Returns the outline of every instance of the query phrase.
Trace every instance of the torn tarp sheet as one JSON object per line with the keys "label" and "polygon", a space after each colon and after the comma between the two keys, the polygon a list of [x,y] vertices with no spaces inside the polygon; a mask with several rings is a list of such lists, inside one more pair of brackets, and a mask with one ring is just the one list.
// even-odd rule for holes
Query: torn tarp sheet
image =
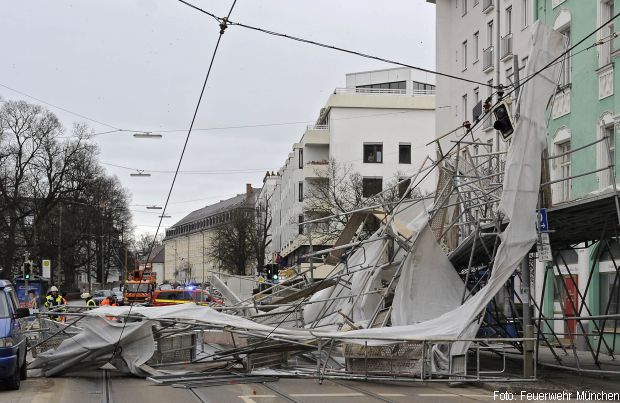
{"label": "torn tarp sheet", "polygon": [[[109,362],[122,372],[142,375],[139,367],[151,358],[154,352],[153,322],[147,321],[127,323],[123,330],[123,324],[112,322],[97,316],[86,318],[80,322],[81,332],[63,341],[57,349],[40,353],[33,362],[29,364],[28,369],[40,369],[45,376],[53,376],[68,372],[77,372],[87,370],[97,369]],[[113,357],[114,348],[117,347],[117,355]]]}

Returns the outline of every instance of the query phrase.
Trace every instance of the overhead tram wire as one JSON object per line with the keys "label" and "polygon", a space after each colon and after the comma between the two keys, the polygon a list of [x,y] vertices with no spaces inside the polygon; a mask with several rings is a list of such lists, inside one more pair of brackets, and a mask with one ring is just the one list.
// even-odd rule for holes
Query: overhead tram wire
{"label": "overhead tram wire", "polygon": [[[226,18],[221,20],[219,35],[213,51],[209,65],[202,87],[193,115],[184,143],[178,162],[176,169],[159,221],[145,261],[145,268],[148,261],[154,248],[157,237],[171,197],[178,174],[192,131],[205,91],[221,41],[223,35],[228,25],[226,22],[230,16],[238,0],[233,1]],[[116,356],[119,344],[122,338],[123,334],[128,322],[125,320],[117,341],[116,342],[110,360]],[[134,304],[132,300],[126,316],[129,317]],[[138,283],[138,289],[142,281],[142,277]]]}
{"label": "overhead tram wire", "polygon": [[10,87],[4,84],[0,83],[0,87],[2,87],[19,94],[35,100],[49,106],[81,118],[98,124],[104,126],[114,129],[116,131],[120,130],[119,128],[104,122],[97,120],[91,118],[86,116],[70,110],[63,107],[58,106],[26,93],[16,89]]}
{"label": "overhead tram wire", "polygon": [[[226,18],[227,25],[237,26],[262,33],[295,41],[354,55],[369,59],[380,61],[386,63],[409,68],[420,71],[457,80],[463,81],[483,86],[495,88],[496,87],[487,83],[473,80],[463,77],[441,72],[381,57],[341,47],[299,37],[265,29],[238,22],[232,21]],[[224,18],[218,17],[214,14],[192,4],[184,0],[176,0],[188,6],[213,18],[218,22],[222,22]]]}

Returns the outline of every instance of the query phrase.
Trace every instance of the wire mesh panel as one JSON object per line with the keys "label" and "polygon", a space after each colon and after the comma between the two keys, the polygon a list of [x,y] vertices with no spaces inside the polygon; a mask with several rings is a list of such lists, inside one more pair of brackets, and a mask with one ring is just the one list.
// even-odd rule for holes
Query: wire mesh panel
{"label": "wire mesh panel", "polygon": [[187,363],[193,361],[196,357],[196,352],[197,334],[194,332],[187,332],[161,337],[156,342],[156,349],[152,358],[146,363],[150,365],[156,365],[176,363]]}
{"label": "wire mesh panel", "polygon": [[422,371],[423,343],[399,343],[399,344],[380,346],[369,346],[353,344],[344,344],[344,351],[346,370],[349,372],[369,374],[384,375],[415,376],[419,375]]}

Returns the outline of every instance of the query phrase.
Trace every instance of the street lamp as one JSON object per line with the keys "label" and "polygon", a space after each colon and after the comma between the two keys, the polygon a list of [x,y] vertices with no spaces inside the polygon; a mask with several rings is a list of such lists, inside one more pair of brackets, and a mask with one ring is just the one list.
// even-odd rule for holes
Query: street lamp
{"label": "street lamp", "polygon": [[142,132],[140,133],[134,133],[133,136],[135,138],[155,139],[159,139],[163,137],[162,136],[161,134],[155,134],[151,132]]}
{"label": "street lamp", "polygon": [[149,173],[145,173],[144,170],[137,170],[137,172],[129,174],[131,175],[129,176],[136,177],[149,177],[152,175]]}

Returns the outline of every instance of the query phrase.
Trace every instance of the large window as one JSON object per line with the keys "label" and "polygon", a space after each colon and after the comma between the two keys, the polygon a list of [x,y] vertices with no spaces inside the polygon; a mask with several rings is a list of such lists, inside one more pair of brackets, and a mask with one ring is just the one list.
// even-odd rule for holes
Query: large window
{"label": "large window", "polygon": [[[571,57],[570,53],[563,58],[563,62],[560,80],[559,87],[561,88],[567,86],[571,83]],[[565,37],[568,42],[567,47],[568,48],[571,46],[570,41],[570,37],[571,33],[570,26],[560,31]]]}
{"label": "large window", "polygon": [[410,164],[411,162],[411,144],[409,143],[400,143],[399,146],[399,163],[402,164]]}
{"label": "large window", "polygon": [[479,32],[475,32],[473,36],[473,61],[474,63],[479,60]]}
{"label": "large window", "polygon": [[396,82],[390,82],[373,84],[356,86],[356,88],[375,89],[392,89],[405,90],[406,88],[406,81],[400,81]]}
{"label": "large window", "polygon": [[299,182],[298,185],[298,201],[302,202],[304,199],[304,195],[303,182]]}
{"label": "large window", "polygon": [[[601,142],[599,147],[600,157],[600,162],[598,168],[605,168],[615,163],[615,131],[613,123],[609,125],[601,127],[601,137],[607,137],[607,141]],[[603,188],[607,187],[613,183],[613,176],[611,170],[607,169],[608,170],[601,171],[599,175],[599,187]]]}
{"label": "large window", "polygon": [[[616,273],[614,272],[600,273],[600,314],[614,315],[620,313],[620,307],[618,303],[620,299],[620,281],[615,281]],[[614,320],[607,320],[605,329],[609,330],[614,328]],[[608,306],[610,306],[606,313],[605,311]]]}
{"label": "large window", "polygon": [[411,190],[408,191],[411,181],[410,177],[406,179],[404,178],[399,178],[399,182],[400,182],[398,186],[399,190],[399,197],[401,198],[405,195],[406,191],[407,193],[406,199],[411,197]]}
{"label": "large window", "polygon": [[304,225],[302,224],[304,221],[304,217],[303,215],[299,215],[298,218],[298,224],[299,222],[298,229],[298,234],[300,234],[300,235],[304,233]]}
{"label": "large window", "polygon": [[[613,53],[613,36],[615,32],[614,22],[613,21],[603,27],[600,33],[600,39],[602,43],[599,49],[599,66],[605,66],[612,62],[611,54]],[[614,16],[614,4],[613,0],[601,0],[600,5],[600,20],[598,25],[601,26],[608,21]]]}
{"label": "large window", "polygon": [[511,34],[512,32],[512,6],[510,6],[506,8],[505,15],[506,20],[505,23],[506,34]]}
{"label": "large window", "polygon": [[529,4],[530,0],[522,0],[522,28],[526,28],[529,24],[529,20],[530,8]]}
{"label": "large window", "polygon": [[559,169],[560,179],[566,179],[561,182],[560,195],[560,201],[564,201],[569,200],[570,196],[571,184],[571,180],[566,178],[570,178],[571,174],[571,157],[570,153],[571,148],[571,144],[570,140],[557,144],[558,154],[564,154],[559,159]]}
{"label": "large window", "polygon": [[467,94],[464,94],[462,97],[462,101],[463,117],[463,121],[465,121],[467,120],[468,112],[468,103]]}
{"label": "large window", "polygon": [[298,150],[298,165],[299,169],[302,169],[303,167],[304,162],[303,157],[303,150],[304,149],[300,148]]}
{"label": "large window", "polygon": [[362,193],[363,197],[370,197],[379,193],[382,191],[382,177],[364,177],[362,180]]}
{"label": "large window", "polygon": [[462,68],[464,71],[467,67],[467,54],[468,48],[467,41],[464,41],[462,44]]}
{"label": "large window", "polygon": [[415,91],[428,91],[433,90],[435,89],[435,85],[434,85],[413,81],[412,84],[412,90]]}
{"label": "large window", "polygon": [[487,23],[487,47],[491,47],[493,44],[493,20],[492,20]]}
{"label": "large window", "polygon": [[364,163],[382,163],[383,161],[382,157],[383,157],[383,143],[365,143],[363,146],[363,159]]}

